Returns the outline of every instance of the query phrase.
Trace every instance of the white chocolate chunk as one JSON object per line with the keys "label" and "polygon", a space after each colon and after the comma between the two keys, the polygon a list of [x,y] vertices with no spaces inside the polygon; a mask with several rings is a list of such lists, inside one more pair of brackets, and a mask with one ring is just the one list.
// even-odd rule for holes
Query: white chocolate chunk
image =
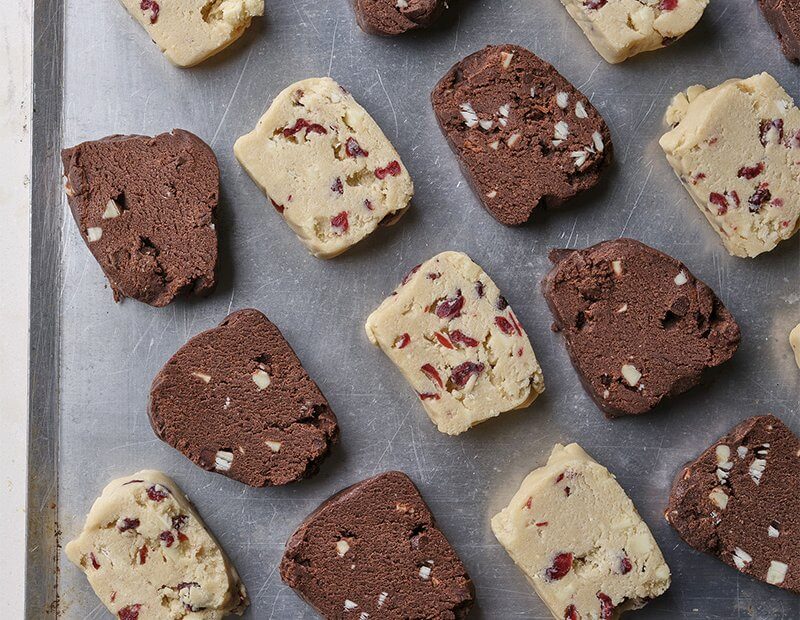
{"label": "white chocolate chunk", "polygon": [[231,467],[234,459],[233,453],[225,451],[218,451],[215,456],[215,469],[219,471],[228,471]]}
{"label": "white chocolate chunk", "polygon": [[418,395],[430,418],[441,432],[454,435],[503,412],[528,407],[544,389],[542,373],[527,335],[495,284],[484,271],[464,253],[444,252],[422,264],[367,318],[366,329],[370,341],[381,348],[401,371]]}
{"label": "white chocolate chunk", "polygon": [[[675,126],[661,138],[660,142],[669,162],[693,199],[731,254],[740,257],[753,257],[773,249],[800,229],[800,111],[771,75],[764,73],[746,79],[733,79],[713,88],[694,87],[674,98],[666,117]],[[775,101],[783,101],[786,105],[777,106]]]}
{"label": "white chocolate chunk", "polygon": [[[507,507],[494,517],[491,523],[494,534],[533,586],[554,617],[600,618],[601,601],[597,593],[603,593],[616,608],[614,615],[643,606],[648,600],[662,594],[670,585],[670,571],[650,531],[623,490],[608,470],[594,460],[576,444],[566,446],[556,445],[546,465],[534,471],[527,476]],[[566,612],[573,605],[575,614],[569,616]]]}
{"label": "white chocolate chunk", "polygon": [[272,202],[286,222],[312,254],[321,258],[332,258],[368,236],[380,225],[394,223],[406,210],[413,194],[413,183],[398,154],[378,125],[355,99],[330,78],[311,78],[291,85],[278,95],[252,132],[238,139],[234,147],[236,157],[254,181]]}
{"label": "white chocolate chunk", "polygon": [[258,368],[252,375],[252,380],[256,385],[259,391],[266,389],[270,385],[271,381],[270,375],[265,371]]}
{"label": "white chocolate chunk", "polygon": [[781,584],[785,579],[789,567],[785,563],[778,561],[771,561],[766,576],[766,582],[770,584],[777,585]]}
{"label": "white chocolate chunk", "polygon": [[[190,618],[215,620],[232,613],[241,613],[248,603],[246,592],[233,565],[175,482],[160,472],[146,470],[110,482],[92,507],[81,534],[64,548],[68,559],[83,570],[96,594],[114,617],[138,609],[140,620],[160,618],[171,620]],[[187,616],[187,607],[196,610]]]}
{"label": "white chocolate chunk", "polygon": [[709,1],[707,0],[561,0],[564,6],[601,56],[609,63],[618,63],[639,53],[659,49],[690,31],[700,19]]}
{"label": "white chocolate chunk", "polygon": [[240,37],[249,26],[253,17],[264,15],[264,0],[120,0],[128,11],[142,26],[171,62],[179,66],[186,67],[195,65],[226,48]]}
{"label": "white chocolate chunk", "polygon": [[88,242],[96,242],[102,238],[102,228],[98,227],[88,227],[87,230],[87,238]]}
{"label": "white chocolate chunk", "polygon": [[800,369],[800,323],[790,332],[789,340],[790,344],[794,352],[796,364]]}
{"label": "white chocolate chunk", "polygon": [[117,217],[121,215],[121,211],[117,203],[113,199],[109,200],[102,216],[102,219],[112,219]]}

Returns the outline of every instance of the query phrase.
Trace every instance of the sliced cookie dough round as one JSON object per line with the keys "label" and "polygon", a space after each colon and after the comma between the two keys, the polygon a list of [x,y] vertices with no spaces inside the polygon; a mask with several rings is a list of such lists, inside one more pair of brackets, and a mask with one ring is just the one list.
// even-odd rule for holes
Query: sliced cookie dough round
{"label": "sliced cookie dough round", "polygon": [[149,412],[151,424],[157,436],[204,469],[217,472],[254,487],[284,485],[313,475],[338,438],[339,431],[337,421],[326,400],[276,326],[257,310],[247,309],[232,313],[217,327],[193,337],[171,358],[155,378],[151,390]]}
{"label": "sliced cookie dough round", "polygon": [[597,405],[609,416],[635,415],[647,412],[666,398],[682,393],[699,383],[705,370],[722,364],[731,358],[739,345],[740,331],[734,318],[710,288],[694,277],[682,262],[637,241],[625,238],[598,244],[583,250],[554,250],[549,254],[554,266],[542,283],[543,292],[554,317],[554,328],[564,336],[567,350],[584,386]]}
{"label": "sliced cookie dough round", "polygon": [[353,0],[357,21],[362,30],[367,33],[385,36],[393,36],[432,25],[442,13],[447,5],[445,0]]}
{"label": "sliced cookie dough round", "polygon": [[553,206],[595,186],[612,159],[612,147],[610,131],[600,114],[583,94],[558,73],[555,68],[526,49],[512,45],[488,46],[457,63],[439,82],[432,93],[433,108],[442,130],[461,163],[465,174],[483,205],[497,220],[508,226],[526,223],[537,206]]}
{"label": "sliced cookie dough round", "polygon": [[180,294],[206,295],[214,289],[218,254],[215,218],[219,193],[219,169],[213,152],[200,138],[186,131],[177,129],[154,137],[140,136],[112,136],[65,149],[62,155],[68,202],[82,237],[108,279],[116,301],[129,297],[157,307],[165,306]]}

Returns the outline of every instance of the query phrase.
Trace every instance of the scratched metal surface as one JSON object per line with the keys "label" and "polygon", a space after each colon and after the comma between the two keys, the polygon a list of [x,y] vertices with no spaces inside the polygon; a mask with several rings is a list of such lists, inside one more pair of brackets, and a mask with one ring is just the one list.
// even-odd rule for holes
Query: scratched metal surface
{"label": "scratched metal surface", "polygon": [[[507,502],[526,473],[543,463],[554,442],[578,441],[617,476],[653,530],[674,573],[671,590],[632,618],[798,618],[800,602],[792,595],[758,583],[685,546],[661,518],[673,473],[732,425],[750,415],[773,411],[800,433],[798,373],[785,340],[800,316],[798,238],[756,261],[730,258],[674,177],[657,145],[664,108],[673,92],[695,83],[711,84],[769,69],[795,97],[800,93],[797,69],[786,62],[753,0],[713,1],[697,29],[673,47],[611,67],[599,58],[557,0],[465,0],[441,29],[390,41],[368,36],[357,29],[347,0],[273,0],[239,43],[197,69],[181,70],[170,66],[119,4],[105,0],[37,2],[37,72],[41,107],[63,98],[62,106],[47,113],[61,125],[37,139],[37,230],[33,299],[40,301],[32,341],[44,347],[34,358],[33,374],[46,376],[34,398],[32,492],[31,529],[44,538],[54,530],[41,525],[48,498],[57,500],[57,526],[66,542],[77,533],[91,504],[107,480],[148,466],[169,472],[188,493],[236,563],[252,598],[248,618],[311,618],[315,615],[280,581],[277,568],[285,540],[304,516],[334,491],[384,469],[402,469],[414,478],[473,576],[479,598],[473,618],[549,618],[547,611],[490,533],[489,518]],[[549,247],[582,246],[622,235],[638,238],[679,258],[715,289],[741,323],[744,337],[738,356],[701,387],[641,418],[606,421],[580,388],[538,289]],[[187,338],[218,323],[230,310],[252,306],[261,309],[280,327],[339,415],[343,441],[316,478],[287,488],[258,490],[198,469],[153,436],[146,415],[147,390],[156,371]],[[220,286],[211,298],[154,309],[133,301],[115,305],[102,275],[77,233],[57,184],[55,147],[119,132],[153,134],[175,127],[192,130],[212,145],[219,159],[222,181]],[[530,225],[512,230],[499,225],[478,205],[437,127],[427,98],[435,82],[454,62],[487,43],[520,43],[552,63],[593,101],[611,125],[617,160],[603,186],[561,210],[538,214]],[[437,433],[398,371],[366,340],[362,322],[410,267],[447,248],[466,251],[497,281],[526,327],[544,369],[547,391],[528,411],[505,414],[454,439]],[[417,185],[413,208],[397,226],[380,232],[340,258],[327,262],[310,257],[233,159],[235,138],[251,129],[274,95],[296,79],[329,74],[345,85],[374,116],[400,152]],[[106,615],[80,572],[58,555],[60,615],[65,618],[100,618]],[[55,541],[44,539],[31,550],[28,616],[42,617],[52,599],[49,554]],[[64,10],[63,57],[59,33]]]}

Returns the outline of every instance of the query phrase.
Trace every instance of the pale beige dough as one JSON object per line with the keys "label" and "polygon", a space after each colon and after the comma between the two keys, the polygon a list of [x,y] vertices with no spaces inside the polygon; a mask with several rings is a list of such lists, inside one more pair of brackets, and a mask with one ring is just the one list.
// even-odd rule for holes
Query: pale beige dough
{"label": "pale beige dough", "polygon": [[81,534],[64,548],[68,559],[83,570],[98,597],[115,617],[137,617],[131,613],[138,610],[138,620],[220,619],[230,614],[241,614],[248,604],[247,595],[234,566],[175,482],[159,471],[145,470],[110,482],[92,507]]}
{"label": "pale beige dough", "polygon": [[[641,607],[650,599],[661,595],[670,586],[670,571],[652,534],[613,475],[576,444],[565,446],[557,444],[545,466],[535,470],[527,476],[507,507],[493,518],[491,524],[494,534],[527,578],[556,619],[570,618],[568,611],[578,612],[574,617],[589,620],[601,618],[601,592],[614,607],[612,618],[617,618],[625,611]],[[562,572],[553,572],[560,555]]]}
{"label": "pale beige dough", "polygon": [[797,365],[800,369],[800,323],[790,332],[789,341],[791,346],[794,352]]}
{"label": "pale beige dough", "polygon": [[391,295],[367,318],[366,329],[370,341],[381,348],[401,371],[419,396],[428,415],[441,432],[456,435],[479,423],[509,410],[525,408],[544,390],[543,376],[527,334],[489,276],[465,254],[457,252],[443,252],[417,267]]}
{"label": "pale beige dough", "polygon": [[674,3],[670,0],[579,0],[561,0],[567,10],[602,57],[610,63],[619,63],[639,53],[661,48],[690,31],[700,19],[709,0],[678,0]]}
{"label": "pale beige dough", "polygon": [[252,17],[264,15],[264,0],[120,0],[127,10],[145,29],[151,38],[171,62],[179,66],[186,67],[195,65],[224,49],[239,38],[250,25]]}
{"label": "pale beige dough", "polygon": [[746,79],[733,79],[711,89],[696,85],[675,97],[667,110],[666,121],[675,126],[661,138],[660,142],[669,162],[693,199],[731,254],[740,257],[753,257],[773,249],[782,241],[794,235],[800,227],[800,112],[791,98],[771,75],[764,73]]}
{"label": "pale beige dough", "polygon": [[233,148],[237,159],[313,255],[322,258],[332,258],[368,236],[380,225],[394,223],[406,210],[413,194],[413,183],[397,152],[377,124],[346,90],[330,78],[311,78],[293,84],[278,95],[252,132],[238,139]]}

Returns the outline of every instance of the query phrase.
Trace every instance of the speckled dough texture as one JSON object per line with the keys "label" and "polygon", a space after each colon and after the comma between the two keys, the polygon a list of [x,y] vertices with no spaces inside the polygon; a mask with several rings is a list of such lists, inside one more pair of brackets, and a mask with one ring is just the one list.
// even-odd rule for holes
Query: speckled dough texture
{"label": "speckled dough texture", "polygon": [[282,485],[313,475],[338,438],[339,431],[336,417],[324,397],[278,329],[259,310],[247,309],[232,313],[217,327],[193,337],[170,359],[152,382],[149,411],[151,424],[157,436],[204,469],[217,472],[254,487]]}
{"label": "speckled dough texture", "polygon": [[116,301],[129,297],[157,307],[165,306],[182,293],[205,295],[214,289],[218,253],[215,219],[219,193],[219,171],[214,153],[200,138],[188,132],[177,129],[152,138],[145,136],[112,136],[63,150],[62,157],[68,202],[82,237],[107,277]]}
{"label": "speckled dough texture", "polygon": [[430,26],[442,13],[446,7],[446,0],[353,0],[354,7],[358,24],[366,33],[387,36],[399,35],[409,31]]}
{"label": "speckled dough texture", "polygon": [[765,17],[775,32],[785,56],[792,62],[796,64],[800,61],[800,0],[759,0],[759,4]]}
{"label": "speckled dough texture", "polygon": [[554,328],[563,334],[569,355],[589,395],[608,416],[634,415],[648,412],[666,398],[682,393],[699,383],[705,370],[720,365],[732,357],[740,342],[740,331],[736,321],[710,288],[695,278],[681,262],[637,241],[625,238],[604,242],[583,250],[554,250],[549,254],[554,266],[543,282],[542,289],[555,319]]}
{"label": "speckled dough texture", "polygon": [[119,0],[171,62],[178,66],[187,67],[195,65],[226,48],[240,37],[250,25],[252,18],[264,14],[264,0]]}
{"label": "speckled dough texture", "polygon": [[593,459],[575,443],[565,446],[556,444],[546,465],[529,474],[507,507],[494,517],[491,524],[496,537],[522,571],[557,620],[616,620],[623,612],[642,607],[650,600],[664,593],[670,585],[670,571],[652,534],[623,489],[608,470]]}
{"label": "speckled dough texture", "polygon": [[486,47],[460,61],[439,81],[432,94],[432,104],[441,129],[461,162],[462,168],[483,206],[499,221],[507,225],[519,225],[527,222],[536,206],[554,206],[596,185],[602,172],[612,160],[611,134],[600,114],[585,97],[550,65],[526,49],[511,44]]}
{"label": "speckled dough texture", "polygon": [[609,63],[618,63],[640,53],[665,47],[691,30],[701,18],[709,0],[560,0],[575,21],[601,56]]}
{"label": "speckled dough texture", "polygon": [[345,89],[330,78],[311,78],[291,85],[278,95],[253,131],[237,140],[233,149],[237,159],[310,252],[319,258],[333,258],[372,233],[380,226],[394,223],[406,210],[413,194],[413,183],[397,152],[372,118]]}
{"label": "speckled dough texture", "polygon": [[800,112],[789,95],[769,74],[763,73],[747,79],[733,79],[711,89],[696,85],[673,98],[665,119],[674,127],[660,139],[660,144],[670,164],[701,211],[732,255],[751,258],[772,250],[781,242],[793,236],[800,228]]}
{"label": "speckled dough texture", "polygon": [[798,528],[800,512],[800,440],[775,416],[765,415],[748,419],[738,425],[679,472],[673,485],[665,517],[687,543],[695,549],[712,554],[730,566],[751,577],[800,594],[800,532]]}
{"label": "speckled dough texture", "polygon": [[464,253],[444,252],[416,267],[406,276],[400,286],[367,318],[366,329],[370,341],[381,348],[411,384],[429,416],[440,432],[455,435],[503,412],[527,407],[545,390],[542,372],[528,337],[510,306],[490,277]]}
{"label": "speckled dough texture", "polygon": [[247,595],[235,568],[177,484],[160,471],[144,470],[110,482],[92,507],[81,534],[64,548],[67,558],[84,571],[94,591],[109,611],[121,620],[218,620],[230,614],[242,614],[248,603]]}
{"label": "speckled dough texture", "polygon": [[385,619],[462,619],[468,615],[475,597],[473,584],[462,563],[440,529],[415,485],[404,473],[394,471],[381,474],[358,483],[329,498],[306,519],[288,541],[280,569],[281,578],[324,618]]}

